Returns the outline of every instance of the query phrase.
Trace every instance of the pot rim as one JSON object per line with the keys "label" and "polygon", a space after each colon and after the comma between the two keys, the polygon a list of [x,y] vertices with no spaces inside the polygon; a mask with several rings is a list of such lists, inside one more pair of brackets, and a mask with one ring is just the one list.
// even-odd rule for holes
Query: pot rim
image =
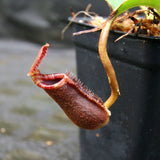
{"label": "pot rim", "polygon": [[[97,26],[86,23],[83,21],[80,20],[84,20],[84,19],[89,21],[91,18],[85,17],[86,18],[82,17],[77,17],[77,21],[76,19],[75,21],[73,17],[69,17],[68,20],[69,21],[73,23],[80,24],[80,25],[84,25],[84,26],[93,28]],[[160,37],[149,36],[140,34],[136,36],[137,39],[145,39],[152,40],[156,40],[160,41]],[[110,32],[116,33],[122,35],[126,34],[126,32],[113,30],[110,30]],[[126,36],[135,37],[135,35],[136,34],[131,33]],[[104,19],[107,19],[107,17],[105,18],[104,16]]]}

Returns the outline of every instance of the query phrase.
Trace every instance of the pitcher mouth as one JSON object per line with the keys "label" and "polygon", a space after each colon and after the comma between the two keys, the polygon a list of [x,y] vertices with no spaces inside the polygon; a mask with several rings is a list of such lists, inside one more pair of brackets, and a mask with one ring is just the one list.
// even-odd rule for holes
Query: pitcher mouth
{"label": "pitcher mouth", "polygon": [[47,42],[40,50],[28,74],[27,75],[27,76],[31,76],[32,79],[35,84],[44,89],[50,89],[57,88],[62,86],[66,83],[68,79],[67,75],[63,73],[47,74],[41,74],[41,73],[38,68],[39,68],[39,66],[41,62],[47,53],[47,49],[49,46],[49,45]]}
{"label": "pitcher mouth", "polygon": [[62,73],[48,74],[42,74],[39,72],[40,73],[36,73],[32,75],[31,76],[31,77],[34,83],[41,88],[46,89],[53,89],[58,88],[64,85],[68,82],[68,78],[67,78],[66,74]]}

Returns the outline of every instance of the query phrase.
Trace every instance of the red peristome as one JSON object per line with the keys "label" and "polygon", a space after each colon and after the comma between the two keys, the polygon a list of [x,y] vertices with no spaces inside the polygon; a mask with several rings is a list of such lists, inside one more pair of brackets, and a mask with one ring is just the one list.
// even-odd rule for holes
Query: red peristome
{"label": "red peristome", "polygon": [[[102,127],[108,123],[110,114],[110,111],[104,107],[103,102],[100,98],[96,96],[91,92],[84,86],[72,76],[68,73],[64,74],[65,73],[45,74],[41,74],[39,70],[37,69],[33,69],[34,72],[31,72],[31,77],[34,83],[38,86],[43,89],[56,101],[66,114],[71,120],[74,123],[78,126],[85,129],[97,129]],[[33,66],[37,66],[35,63]],[[38,60],[35,62],[39,62]],[[43,52],[43,48],[42,51],[40,52]]]}

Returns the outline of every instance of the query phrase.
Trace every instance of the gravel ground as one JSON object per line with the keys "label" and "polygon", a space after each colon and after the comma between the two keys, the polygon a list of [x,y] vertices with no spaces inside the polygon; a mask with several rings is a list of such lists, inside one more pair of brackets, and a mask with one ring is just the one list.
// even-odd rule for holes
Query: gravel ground
{"label": "gravel ground", "polygon": [[[40,45],[24,41],[0,39],[0,110],[0,160],[79,160],[79,129],[69,121],[56,103],[42,90],[33,84],[30,77],[26,76],[31,66],[36,55],[41,47]],[[43,73],[63,72],[70,71],[76,74],[75,57],[74,49],[60,44],[51,44],[51,46],[48,50],[48,53],[40,68]],[[53,45],[56,47],[52,48]]]}

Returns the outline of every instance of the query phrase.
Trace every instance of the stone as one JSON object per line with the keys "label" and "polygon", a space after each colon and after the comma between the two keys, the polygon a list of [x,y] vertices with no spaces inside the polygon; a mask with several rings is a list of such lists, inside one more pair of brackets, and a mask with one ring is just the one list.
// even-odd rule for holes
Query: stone
{"label": "stone", "polygon": [[46,160],[42,155],[35,153],[34,152],[21,149],[17,149],[17,150],[12,151],[6,155],[7,156],[3,159],[1,160]]}
{"label": "stone", "polygon": [[27,138],[28,139],[36,140],[39,141],[43,141],[45,142],[52,141],[53,143],[54,144],[60,143],[59,142],[67,137],[66,133],[63,132],[58,130],[50,129],[42,127],[39,127],[35,129]]}
{"label": "stone", "polygon": [[32,107],[33,108],[23,105],[19,105],[21,106],[14,107],[11,111],[14,113],[22,115],[31,116],[35,114],[36,113],[36,109]]}
{"label": "stone", "polygon": [[6,120],[0,120],[0,134],[2,134],[11,135],[13,131],[16,131],[14,130],[18,129],[19,125],[15,123],[4,121]]}

